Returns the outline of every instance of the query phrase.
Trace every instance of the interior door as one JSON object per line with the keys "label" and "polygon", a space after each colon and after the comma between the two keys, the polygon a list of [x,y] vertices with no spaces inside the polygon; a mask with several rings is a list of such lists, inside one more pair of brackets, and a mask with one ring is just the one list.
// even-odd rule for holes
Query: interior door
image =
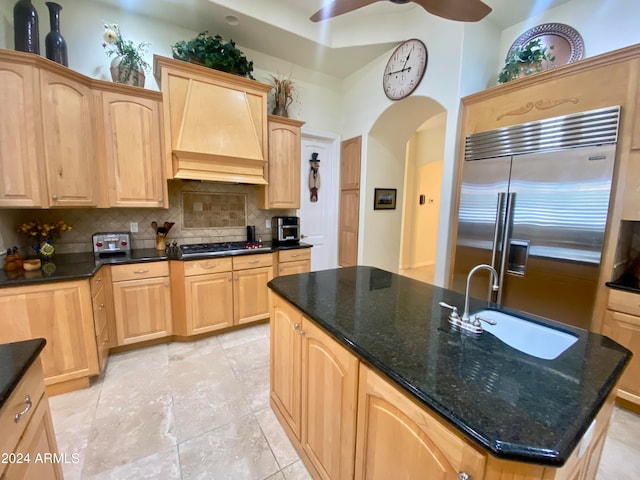
{"label": "interior door", "polygon": [[[500,263],[501,244],[500,240],[503,234],[504,220],[508,195],[508,188],[511,163],[511,157],[498,157],[464,162],[458,217],[458,227],[452,289],[462,293],[465,292],[467,275],[472,268],[479,264],[489,264],[498,270]],[[476,274],[471,285],[470,293],[474,298],[487,299],[490,291],[490,273],[484,270]]]}
{"label": "interior door", "polygon": [[588,329],[590,324],[599,273],[599,267],[605,232],[615,151],[615,145],[576,148],[553,152],[513,156],[510,189],[513,197],[511,238],[508,242],[508,258],[502,291],[502,304]]}

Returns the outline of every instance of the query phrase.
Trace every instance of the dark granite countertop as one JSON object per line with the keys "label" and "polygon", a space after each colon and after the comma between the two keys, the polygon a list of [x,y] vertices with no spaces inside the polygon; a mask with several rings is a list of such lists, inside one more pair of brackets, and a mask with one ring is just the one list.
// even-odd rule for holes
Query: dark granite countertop
{"label": "dark granite countertop", "polygon": [[[102,265],[111,264],[121,264],[171,260],[183,260],[180,256],[172,253],[153,249],[133,249],[129,255],[100,258],[94,256],[93,252],[88,252],[69,254],[56,254],[51,262],[46,262],[41,269],[34,271],[26,271],[22,270],[7,272],[0,269],[0,288],[36,284],[44,282],[66,281],[93,277]],[[271,247],[271,251],[305,248],[311,248],[309,244],[302,243],[295,245],[273,245],[269,242],[265,242],[265,246]],[[248,249],[234,255],[249,255],[266,252]],[[186,261],[195,260],[210,257],[204,256],[194,256],[184,259]]]}
{"label": "dark granite countertop", "polygon": [[[295,306],[358,356],[493,455],[501,458],[553,466],[563,465],[593,420],[617,381],[630,357],[630,352],[609,338],[550,320],[506,309],[501,309],[578,335],[578,341],[555,360],[541,360],[512,348],[487,332],[477,336],[452,329],[447,320],[449,311],[439,306],[441,301],[458,306],[461,311],[465,300],[462,294],[370,267],[350,267],[281,277],[269,281],[269,287]],[[471,312],[490,306],[485,302],[471,299]]]}
{"label": "dark granite countertop", "polygon": [[640,293],[640,279],[630,274],[626,273],[621,276],[615,280],[610,282],[606,282],[605,285],[611,288],[615,289],[622,290],[634,293]]}
{"label": "dark granite countertop", "polygon": [[38,357],[46,343],[45,339],[39,338],[30,340],[0,345],[0,410],[29,368]]}

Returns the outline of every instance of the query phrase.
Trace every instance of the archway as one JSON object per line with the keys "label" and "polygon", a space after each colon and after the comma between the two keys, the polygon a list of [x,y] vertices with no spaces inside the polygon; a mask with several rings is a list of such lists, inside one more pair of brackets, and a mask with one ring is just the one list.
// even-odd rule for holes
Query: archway
{"label": "archway", "polygon": [[[413,96],[389,106],[378,118],[372,127],[367,137],[365,150],[363,154],[364,162],[364,198],[361,210],[361,232],[360,238],[361,264],[371,265],[398,273],[400,267],[403,236],[404,209],[407,204],[405,184],[408,142],[425,121],[440,114],[446,114],[444,107],[430,97]],[[374,188],[391,188],[397,191],[396,208],[392,210],[374,210]]]}

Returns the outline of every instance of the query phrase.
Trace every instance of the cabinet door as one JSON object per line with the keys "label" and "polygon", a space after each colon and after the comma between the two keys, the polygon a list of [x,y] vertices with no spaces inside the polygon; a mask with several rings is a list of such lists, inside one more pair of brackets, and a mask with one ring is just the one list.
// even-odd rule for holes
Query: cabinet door
{"label": "cabinet door", "polygon": [[427,478],[431,480],[446,480],[457,478],[459,473],[466,472],[472,480],[482,480],[484,473],[485,457],[478,451],[452,432],[442,423],[408,398],[386,380],[362,364],[360,368],[359,387],[355,479],[418,478]]}
{"label": "cabinet door", "polygon": [[640,317],[607,310],[605,316],[602,334],[608,336],[633,352],[634,354],[618,383],[619,390],[631,394],[640,398]]}
{"label": "cabinet door", "polygon": [[[302,330],[302,410],[301,441],[302,447],[320,475],[324,480],[353,478],[354,462],[358,371],[358,359],[311,322],[303,317]],[[389,476],[383,478],[402,478]]]}
{"label": "cabinet door", "polygon": [[311,265],[309,260],[301,260],[303,261],[288,262],[279,264],[279,268],[278,272],[279,276],[310,272]]}
{"label": "cabinet door", "polygon": [[95,152],[95,142],[91,92],[89,88],[75,81],[45,70],[41,70],[41,111],[44,151],[49,198],[49,206],[97,206],[97,174],[98,168]]}
{"label": "cabinet door", "polygon": [[251,269],[238,271],[234,271],[234,323],[239,324],[248,323],[269,317],[269,290],[266,284],[273,278],[272,267],[262,267]]}
{"label": "cabinet door", "polygon": [[268,184],[264,189],[264,197],[261,204],[261,208],[300,209],[300,174],[301,136],[300,127],[304,123],[284,118],[269,116],[268,130],[269,134]]}
{"label": "cabinet door", "polygon": [[172,334],[170,286],[168,277],[155,278],[114,282],[113,287],[114,305],[118,345],[125,345],[168,336]]}
{"label": "cabinet door", "polygon": [[[43,480],[63,480],[63,475],[61,463],[53,461],[52,457],[46,458],[44,454],[58,454],[56,440],[46,395],[40,399],[21,439],[16,447],[15,451],[22,458],[29,457],[29,462],[9,464],[2,479]],[[69,461],[74,461],[69,452]]]}
{"label": "cabinet door", "polygon": [[10,63],[0,64],[0,103],[1,107],[0,112],[0,207],[42,207],[44,184],[39,181],[45,176],[38,162],[39,153],[38,149],[40,134],[35,131],[41,127],[36,120],[36,91],[34,67]]}
{"label": "cabinet door", "polygon": [[29,287],[18,287],[0,290],[0,343],[4,343],[35,338],[45,338],[47,342],[41,356],[44,374],[47,384],[56,383],[98,374],[98,368],[92,308],[88,280],[69,282],[57,282]]}
{"label": "cabinet door", "polygon": [[302,316],[300,312],[276,295],[271,294],[272,304],[270,322],[270,396],[278,414],[284,421],[294,436],[300,440],[301,429],[300,424],[301,412],[301,337],[299,333],[302,323]]}
{"label": "cabinet door", "polygon": [[233,325],[233,276],[231,271],[217,274],[198,275],[185,278],[185,294],[187,334],[192,335],[220,329]]}
{"label": "cabinet door", "polygon": [[359,190],[342,190],[340,198],[339,229],[339,265],[344,267],[349,266],[354,266],[357,264],[358,242],[359,204]]}
{"label": "cabinet door", "polygon": [[164,177],[161,148],[160,106],[157,101],[111,92],[101,92],[103,123],[101,127],[104,135],[104,152],[106,161],[109,207],[166,207],[166,181]]}
{"label": "cabinet door", "polygon": [[361,138],[360,136],[343,141],[341,145],[341,158],[340,181],[340,186],[341,190],[350,189],[360,189],[361,159]]}

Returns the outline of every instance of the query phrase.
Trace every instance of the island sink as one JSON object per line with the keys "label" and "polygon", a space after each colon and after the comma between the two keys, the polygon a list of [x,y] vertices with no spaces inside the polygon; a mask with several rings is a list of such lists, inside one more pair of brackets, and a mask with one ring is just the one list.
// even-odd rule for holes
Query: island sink
{"label": "island sink", "polygon": [[541,359],[552,360],[557,358],[578,340],[577,336],[567,332],[495,310],[485,309],[472,314],[471,318],[479,317],[478,320],[484,320],[482,329],[490,333],[511,347],[524,353]]}

